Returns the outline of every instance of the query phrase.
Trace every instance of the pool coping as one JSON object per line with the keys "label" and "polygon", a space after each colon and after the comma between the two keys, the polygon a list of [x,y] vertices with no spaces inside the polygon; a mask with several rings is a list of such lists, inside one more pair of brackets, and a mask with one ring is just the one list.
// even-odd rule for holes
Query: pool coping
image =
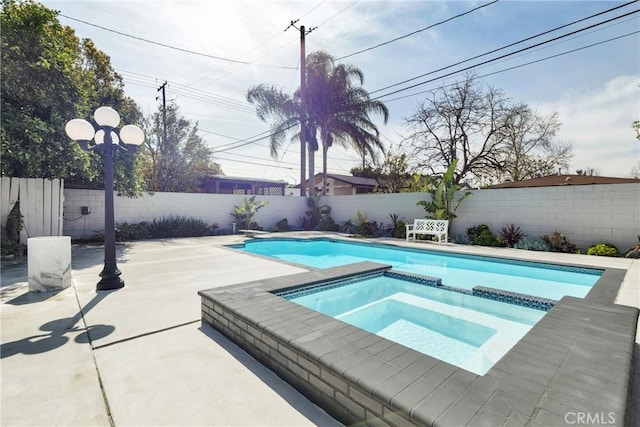
{"label": "pool coping", "polygon": [[202,321],[216,328],[344,424],[373,419],[377,424],[454,425],[545,425],[570,424],[578,414],[585,414],[611,425],[624,425],[631,387],[631,373],[638,309],[613,304],[626,270],[606,268],[602,276],[585,298],[565,297],[537,324],[484,376],[477,375],[275,296],[274,292],[334,279],[391,269],[388,265],[366,262],[202,291]]}

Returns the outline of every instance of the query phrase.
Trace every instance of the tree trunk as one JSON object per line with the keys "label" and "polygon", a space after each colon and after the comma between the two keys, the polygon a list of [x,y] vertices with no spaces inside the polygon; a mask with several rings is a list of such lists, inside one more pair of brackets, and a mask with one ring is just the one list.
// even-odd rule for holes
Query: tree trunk
{"label": "tree trunk", "polygon": [[328,148],[329,147],[324,144],[323,145],[323,166],[322,187],[322,195],[326,197],[328,189],[327,176],[327,164],[328,152]]}
{"label": "tree trunk", "polygon": [[311,144],[308,142],[308,148],[309,178],[309,186],[308,191],[309,197],[315,197],[315,178],[314,174],[315,168],[315,152]]}

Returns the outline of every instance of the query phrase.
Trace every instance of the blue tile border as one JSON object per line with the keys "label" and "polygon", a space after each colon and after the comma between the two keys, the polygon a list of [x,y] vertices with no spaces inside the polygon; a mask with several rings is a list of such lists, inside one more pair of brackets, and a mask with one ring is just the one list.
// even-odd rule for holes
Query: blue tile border
{"label": "blue tile border", "polygon": [[433,277],[410,273],[403,272],[391,269],[383,272],[377,272],[370,274],[365,274],[354,276],[344,279],[337,279],[294,288],[290,288],[283,291],[278,291],[274,293],[277,296],[284,298],[288,300],[313,294],[318,292],[337,288],[373,278],[383,276],[406,281],[424,286],[429,286],[444,290],[474,296],[491,300],[543,311],[549,311],[558,301],[526,294],[502,290],[488,287],[476,286],[472,290],[445,285],[442,285],[441,279]]}

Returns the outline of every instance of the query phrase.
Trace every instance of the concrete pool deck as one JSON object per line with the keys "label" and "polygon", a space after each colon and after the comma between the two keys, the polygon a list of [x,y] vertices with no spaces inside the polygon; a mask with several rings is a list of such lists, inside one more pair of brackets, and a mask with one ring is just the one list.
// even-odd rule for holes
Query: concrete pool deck
{"label": "concrete pool deck", "polygon": [[[95,287],[102,264],[102,246],[73,246],[73,286],[56,294],[29,294],[27,286],[26,261],[2,261],[1,314],[2,327],[1,378],[1,425],[248,425],[339,425],[336,421],[275,375],[213,329],[200,324],[200,290],[257,280],[302,273],[305,269],[240,253],[221,246],[244,241],[242,236],[222,236],[207,238],[135,242],[118,246],[118,264],[127,285],[121,290],[96,293]],[[617,298],[618,303],[638,307],[640,296],[640,266],[638,261],[488,248],[413,244],[407,245],[444,250],[461,250],[472,253],[617,268],[628,270]],[[638,391],[638,357],[640,340],[636,338],[635,387]],[[640,407],[637,391],[632,406]],[[393,239],[393,244],[406,245],[404,241]],[[322,235],[314,233],[295,233],[299,235]]]}

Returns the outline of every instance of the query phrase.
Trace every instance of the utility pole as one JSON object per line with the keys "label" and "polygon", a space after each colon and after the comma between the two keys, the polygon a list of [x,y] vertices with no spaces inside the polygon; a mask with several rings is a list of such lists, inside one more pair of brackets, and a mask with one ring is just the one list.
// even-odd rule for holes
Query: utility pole
{"label": "utility pole", "polygon": [[[306,30],[304,25],[299,27],[295,25],[299,20],[292,20],[286,31],[292,27],[298,29],[300,33],[300,127],[301,125],[300,136],[301,145],[300,154],[301,161],[300,174],[300,196],[306,197],[306,181],[305,172],[306,162],[305,153],[308,134],[306,115],[306,65],[305,42],[305,36],[314,30],[316,27]],[[313,159],[313,151],[309,145],[309,163],[310,167],[309,174],[309,179],[310,183],[309,190],[309,197],[315,196],[315,189]]]}
{"label": "utility pole", "polygon": [[[163,132],[162,149],[158,151],[162,152],[167,149],[167,135],[166,112],[166,96],[165,89],[167,84],[166,80],[157,90],[157,92],[162,91],[162,105],[163,127]],[[158,186],[160,191],[164,191],[165,182],[160,183],[160,178],[159,173],[156,177],[156,183]],[[155,166],[156,168],[155,173],[158,173],[158,171],[161,166],[157,164]],[[162,157],[159,158],[161,165],[163,162]]]}
{"label": "utility pole", "polygon": [[166,145],[167,136],[166,117],[166,96],[165,89],[167,84],[166,80],[157,90],[158,91],[162,91],[162,101],[163,109],[162,107],[163,119],[163,145]]}

